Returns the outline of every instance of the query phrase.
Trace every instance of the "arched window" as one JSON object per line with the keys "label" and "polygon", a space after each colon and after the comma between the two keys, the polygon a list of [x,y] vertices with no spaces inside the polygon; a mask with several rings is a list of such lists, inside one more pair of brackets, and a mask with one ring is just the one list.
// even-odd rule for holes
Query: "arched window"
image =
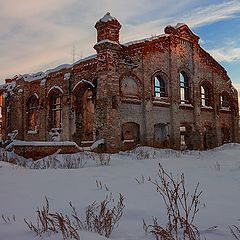
{"label": "arched window", "polygon": [[158,75],[154,77],[154,96],[157,97],[166,97],[167,93],[166,95],[166,88],[165,81]]}
{"label": "arched window", "polygon": [[30,97],[27,103],[27,127],[28,131],[36,131],[37,125],[37,113],[38,103],[38,99],[36,95],[34,95]]}
{"label": "arched window", "polygon": [[230,106],[229,98],[228,93],[225,92],[224,91],[220,97],[220,101],[222,109],[223,108],[229,108]]}
{"label": "arched window", "polygon": [[209,88],[206,86],[201,86],[201,105],[204,106],[210,106],[210,99]]}
{"label": "arched window", "polygon": [[180,93],[181,103],[189,103],[190,96],[189,95],[189,81],[188,77],[186,73],[182,71],[180,74]]}
{"label": "arched window", "polygon": [[62,124],[62,96],[58,93],[54,93],[50,98],[50,127],[53,128],[61,128]]}

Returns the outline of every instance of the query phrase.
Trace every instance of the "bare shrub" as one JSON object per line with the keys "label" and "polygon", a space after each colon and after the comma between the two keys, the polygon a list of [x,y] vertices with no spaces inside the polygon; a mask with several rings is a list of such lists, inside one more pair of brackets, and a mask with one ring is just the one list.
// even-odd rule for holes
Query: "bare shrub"
{"label": "bare shrub", "polygon": [[99,157],[95,158],[95,160],[97,165],[104,166],[108,166],[110,165],[111,155],[106,153],[98,153],[97,156]]}
{"label": "bare shrub", "polygon": [[0,160],[6,162],[22,167],[27,167],[28,160],[21,157],[17,155],[13,156],[9,156],[9,155],[6,150],[1,150],[0,153]]}
{"label": "bare shrub", "polygon": [[153,181],[149,177],[149,181],[155,186],[157,191],[161,196],[163,200],[166,207],[168,221],[166,226],[161,226],[158,222],[156,218],[153,219],[153,224],[149,225],[144,222],[144,230],[151,233],[155,236],[157,240],[200,240],[200,234],[197,227],[193,223],[196,215],[199,210],[199,198],[203,191],[198,192],[199,182],[196,186],[192,194],[186,190],[184,174],[181,174],[180,179],[175,179],[171,173],[170,174],[166,172],[161,164],[159,164],[158,179]]}
{"label": "bare shrub", "polygon": [[150,157],[150,153],[147,151],[143,149],[140,149],[140,150],[136,157],[137,159],[138,160],[142,160],[151,158]]}
{"label": "bare shrub", "polygon": [[87,208],[85,212],[85,219],[83,222],[80,218],[76,210],[72,205],[70,202],[70,206],[72,207],[72,216],[75,220],[75,224],[79,229],[88,231],[95,232],[108,238],[109,238],[113,230],[118,226],[120,218],[122,217],[123,211],[125,205],[123,204],[124,198],[120,193],[119,198],[119,199],[115,206],[111,207],[109,207],[110,203],[114,203],[115,201],[111,196],[110,198],[106,197],[102,202],[98,203],[94,202],[90,205]]}
{"label": "bare shrub", "polygon": [[80,240],[80,237],[77,231],[77,229],[72,223],[68,216],[66,214],[65,216],[61,213],[56,212],[54,213],[50,213],[49,210],[49,203],[47,197],[45,198],[46,202],[46,205],[42,207],[42,209],[37,208],[37,225],[35,225],[31,222],[28,222],[25,218],[24,220],[30,230],[36,233],[37,236],[41,236],[44,234],[52,235],[50,234],[55,233],[61,232],[63,239],[71,238],[73,239]]}
{"label": "bare shrub", "polygon": [[230,230],[232,235],[233,235],[234,239],[239,240],[240,240],[240,228],[238,226],[234,225],[230,226],[229,227]]}
{"label": "bare shrub", "polygon": [[[34,232],[37,236],[41,236],[44,234],[50,235],[54,233],[61,233],[64,240],[68,238],[79,240],[81,239],[77,231],[80,230],[92,231],[109,238],[113,230],[118,226],[120,218],[122,217],[124,206],[123,202],[124,198],[120,193],[119,199],[114,206],[115,201],[110,194],[110,197],[106,197],[102,202],[98,203],[94,202],[86,208],[84,221],[80,219],[78,212],[71,202],[69,203],[72,210],[71,216],[66,215],[56,212],[52,214],[49,210],[49,202],[46,196],[46,201],[46,205],[42,207],[42,209],[37,208],[37,222],[35,225],[25,219],[24,220],[29,229]],[[112,207],[108,206],[112,203]]]}

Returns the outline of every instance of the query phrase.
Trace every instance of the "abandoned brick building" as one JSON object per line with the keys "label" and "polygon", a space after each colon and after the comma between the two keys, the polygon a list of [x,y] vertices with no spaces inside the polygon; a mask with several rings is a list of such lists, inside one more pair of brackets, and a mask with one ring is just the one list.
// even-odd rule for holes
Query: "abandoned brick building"
{"label": "abandoned brick building", "polygon": [[95,27],[97,31],[97,43],[93,46],[97,54],[81,60],[71,65],[62,65],[54,69],[34,74],[27,74],[8,79],[1,89],[1,132],[3,140],[7,140],[12,133],[16,132],[16,139],[24,141],[72,141],[81,146],[88,146],[100,139],[104,140],[104,150],[110,152],[128,149],[138,144],[159,147],[198,149],[205,149],[215,147],[227,142],[238,142],[238,123],[239,113],[237,92],[223,67],[199,45],[199,37],[185,24],[178,24],[174,26],[166,26],[164,34],[137,41],[121,44],[119,40],[119,34],[121,26],[117,19],[108,13],[96,23]]}

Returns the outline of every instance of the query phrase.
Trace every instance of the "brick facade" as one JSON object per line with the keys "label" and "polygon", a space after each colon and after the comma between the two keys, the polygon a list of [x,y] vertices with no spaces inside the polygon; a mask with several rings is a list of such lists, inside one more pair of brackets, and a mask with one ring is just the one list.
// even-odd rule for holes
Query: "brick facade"
{"label": "brick facade", "polygon": [[[105,139],[104,151],[113,152],[130,148],[138,144],[160,147],[170,147],[176,149],[184,148],[193,149],[205,149],[215,147],[227,142],[238,142],[238,122],[239,116],[237,91],[233,86],[224,68],[211,57],[198,43],[199,37],[191,31],[187,25],[181,24],[165,27],[165,34],[138,41],[123,44],[119,42],[120,23],[108,13],[94,25],[97,30],[97,42],[94,47],[96,54],[70,65],[64,65],[55,69],[33,75],[25,75],[6,80],[6,84],[2,86],[1,93],[3,98],[2,105],[2,134],[4,140],[8,139],[8,134],[15,130],[19,130],[16,139],[26,141],[49,141],[56,140],[52,137],[57,134],[57,141],[74,141],[80,146],[87,146],[99,139]],[[28,100],[33,96],[36,106]]]}

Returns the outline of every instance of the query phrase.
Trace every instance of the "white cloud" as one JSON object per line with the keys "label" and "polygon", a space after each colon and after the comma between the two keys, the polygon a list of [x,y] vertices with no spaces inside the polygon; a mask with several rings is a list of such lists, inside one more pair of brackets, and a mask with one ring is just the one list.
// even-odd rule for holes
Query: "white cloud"
{"label": "white cloud", "polygon": [[208,51],[217,61],[224,62],[229,62],[236,61],[240,60],[240,48],[228,47],[223,47],[225,48],[221,48],[209,50]]}

